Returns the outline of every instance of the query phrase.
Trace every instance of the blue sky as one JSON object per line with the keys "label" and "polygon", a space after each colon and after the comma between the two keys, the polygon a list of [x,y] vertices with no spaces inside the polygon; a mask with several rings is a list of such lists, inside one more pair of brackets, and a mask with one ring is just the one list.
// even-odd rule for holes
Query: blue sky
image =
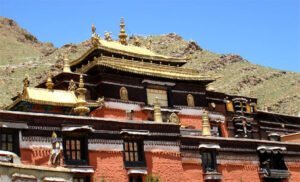
{"label": "blue sky", "polygon": [[300,72],[300,0],[183,0],[153,0],[149,1],[135,0],[120,0],[116,1],[106,0],[25,0],[0,0],[0,15],[14,19],[23,27],[43,41],[53,42],[58,47],[68,43],[78,43],[90,38],[91,32],[90,28],[92,23],[96,25],[98,34],[103,35],[104,31],[108,31],[112,32],[114,37],[118,34],[120,17],[124,17],[128,34],[148,35],[159,34],[163,34],[174,32],[180,35],[186,40],[194,39],[202,48],[219,53],[231,53],[238,54],[253,63],[284,70]]}

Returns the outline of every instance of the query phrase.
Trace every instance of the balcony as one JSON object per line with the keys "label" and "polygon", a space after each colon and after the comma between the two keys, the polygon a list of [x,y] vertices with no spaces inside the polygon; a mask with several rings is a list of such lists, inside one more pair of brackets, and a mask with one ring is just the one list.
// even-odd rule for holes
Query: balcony
{"label": "balcony", "polygon": [[288,170],[274,169],[263,168],[259,170],[259,174],[261,178],[265,178],[280,179],[285,179],[289,178],[290,174]]}

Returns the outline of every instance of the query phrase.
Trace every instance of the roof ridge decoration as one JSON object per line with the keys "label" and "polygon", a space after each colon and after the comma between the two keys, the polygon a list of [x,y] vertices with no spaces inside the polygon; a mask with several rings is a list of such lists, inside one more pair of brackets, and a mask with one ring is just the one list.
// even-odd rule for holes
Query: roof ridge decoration
{"label": "roof ridge decoration", "polygon": [[93,46],[93,47],[97,47],[100,46],[100,40],[99,42],[100,38],[100,37],[96,32],[96,27],[93,23],[91,29],[92,31],[91,42]]}

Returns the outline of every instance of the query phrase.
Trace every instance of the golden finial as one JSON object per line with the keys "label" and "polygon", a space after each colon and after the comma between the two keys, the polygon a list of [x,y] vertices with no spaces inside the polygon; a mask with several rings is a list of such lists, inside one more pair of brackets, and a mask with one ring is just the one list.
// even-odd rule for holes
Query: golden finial
{"label": "golden finial", "polygon": [[104,34],[105,38],[104,39],[108,41],[112,41],[111,32],[105,32],[105,36]]}
{"label": "golden finial", "polygon": [[158,101],[158,100],[157,96],[155,99],[154,106],[154,121],[157,122],[163,122],[162,120],[162,116],[161,109],[160,105]]}
{"label": "golden finial", "polygon": [[69,61],[68,57],[66,53],[64,53],[63,56],[64,63],[63,72],[66,72],[70,73],[71,71],[69,63]]}
{"label": "golden finial", "polygon": [[211,131],[209,119],[208,112],[204,110],[202,116],[202,136],[211,136]]}
{"label": "golden finial", "polygon": [[136,46],[140,47],[141,45],[140,39],[136,36],[133,37],[134,41],[133,44]]}
{"label": "golden finial", "polygon": [[120,26],[121,30],[120,28],[119,38],[119,42],[124,45],[125,45],[129,44],[127,42],[127,35],[125,29],[125,27],[124,18],[121,18]]}
{"label": "golden finial", "polygon": [[84,88],[84,86],[83,75],[81,73],[79,83],[79,88]]}
{"label": "golden finial", "polygon": [[68,90],[71,91],[75,91],[77,87],[75,82],[74,82],[72,78],[69,83]]}
{"label": "golden finial", "polygon": [[90,112],[90,110],[87,106],[87,101],[86,103],[85,95],[87,91],[86,87],[85,89],[84,86],[83,75],[80,75],[79,83],[79,87],[76,90],[76,91],[78,94],[78,96],[76,106],[74,109],[74,112],[82,116],[85,115]]}
{"label": "golden finial", "polygon": [[47,89],[52,90],[54,85],[53,81],[52,80],[52,76],[50,72],[49,71],[48,76],[45,86],[46,84]]}

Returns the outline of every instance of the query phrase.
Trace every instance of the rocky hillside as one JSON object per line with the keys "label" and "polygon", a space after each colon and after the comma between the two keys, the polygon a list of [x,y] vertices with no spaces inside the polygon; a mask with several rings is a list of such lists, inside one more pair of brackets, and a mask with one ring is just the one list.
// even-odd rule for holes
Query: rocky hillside
{"label": "rocky hillside", "polygon": [[[255,97],[259,98],[259,107],[261,108],[265,103],[269,108],[269,110],[280,113],[297,115],[300,111],[300,74],[291,72],[277,70],[253,64],[237,55],[229,54],[224,55],[213,53],[202,48],[195,42],[191,41],[187,41],[173,33],[167,35],[140,37],[143,46],[148,45],[151,39],[151,49],[157,53],[180,57],[185,56],[191,57],[191,60],[184,66],[200,70],[203,74],[216,75],[221,77],[212,84],[216,91],[224,92],[232,94],[237,94]],[[22,86],[22,81],[25,75],[29,75],[32,84],[34,85],[44,80],[46,74],[49,70],[55,74],[59,73],[62,68],[62,54],[66,52],[71,60],[77,58],[90,48],[90,42],[86,41],[80,44],[69,44],[65,45],[60,48],[56,48],[50,43],[42,43],[38,41],[36,37],[20,27],[12,20],[0,16],[0,87],[2,88],[0,96],[1,99],[0,104],[3,107],[11,103],[10,98],[21,92]]]}

